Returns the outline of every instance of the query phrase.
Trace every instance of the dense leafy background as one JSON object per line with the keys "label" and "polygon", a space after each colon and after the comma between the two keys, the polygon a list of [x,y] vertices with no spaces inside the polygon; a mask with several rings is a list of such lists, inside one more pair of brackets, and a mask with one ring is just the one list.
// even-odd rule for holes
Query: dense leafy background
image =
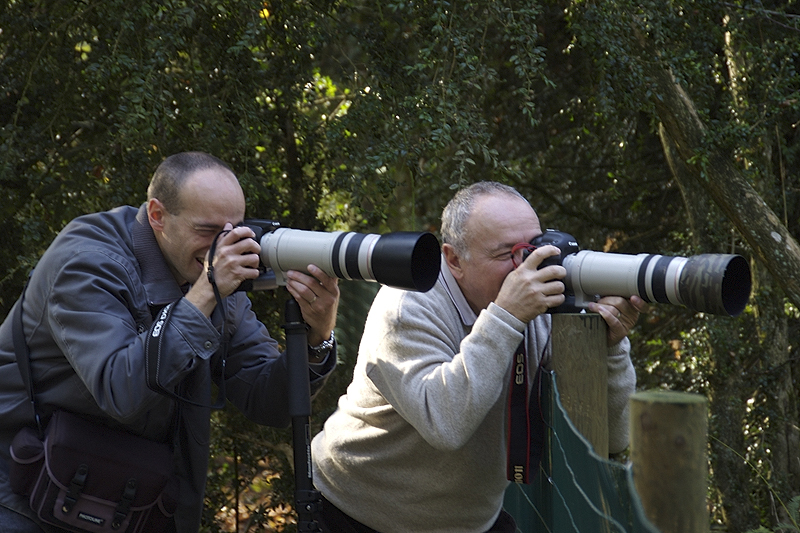
{"label": "dense leafy background", "polygon": [[[142,202],[150,175],[162,157],[181,150],[204,149],[232,163],[246,191],[249,215],[280,220],[284,225],[309,229],[372,231],[437,229],[440,210],[457,187],[483,178],[510,182],[530,198],[545,225],[570,231],[585,249],[676,255],[735,252],[755,258],[744,238],[702,188],[668,165],[653,68],[669,68],[695,106],[707,136],[690,162],[709,181],[708,154],[724,154],[793,236],[800,220],[797,126],[800,116],[798,68],[798,11],[793,3],[572,1],[421,1],[87,0],[7,0],[0,5],[0,204],[0,313],[5,314],[18,296],[25,275],[64,223],[82,213]],[[782,280],[769,275],[763,260],[753,260],[755,290],[748,310],[736,319],[713,317],[670,306],[654,306],[633,333],[634,357],[641,388],[663,387],[701,393],[710,398],[710,515],[715,528],[733,532],[776,524],[787,515],[781,505],[800,492],[797,386],[798,302],[787,299]],[[291,441],[288,431],[254,427],[229,410],[216,419],[204,531],[292,529]],[[375,286],[344,281],[341,313],[342,367],[315,404],[315,430],[347,385],[366,309]],[[255,305],[272,333],[281,339],[283,291],[254,294]]]}

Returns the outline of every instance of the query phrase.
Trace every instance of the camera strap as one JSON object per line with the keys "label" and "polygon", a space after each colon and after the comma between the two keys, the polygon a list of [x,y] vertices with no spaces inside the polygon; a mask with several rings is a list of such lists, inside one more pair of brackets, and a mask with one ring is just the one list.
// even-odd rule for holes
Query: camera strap
{"label": "camera strap", "polygon": [[162,363],[163,342],[169,321],[176,302],[173,302],[161,309],[158,313],[145,343],[145,368],[146,380],[148,388],[165,396],[194,406],[213,409],[222,409],[225,405],[225,378],[224,374],[225,364],[225,354],[222,355],[222,375],[219,382],[219,390],[216,401],[210,405],[194,401],[184,397],[163,385],[160,378]]}
{"label": "camera strap", "polygon": [[544,443],[544,423],[540,408],[541,380],[541,366],[537,367],[532,387],[528,387],[528,375],[529,363],[524,338],[514,353],[508,398],[507,451],[507,480],[517,483],[530,483],[535,476],[542,454]]}
{"label": "camera strap", "polygon": [[196,402],[181,396],[163,385],[159,379],[162,355],[162,343],[166,329],[176,302],[170,303],[159,311],[148,336],[145,346],[145,362],[147,387],[154,391],[171,398],[194,406],[219,410],[224,408],[226,403],[226,395],[225,388],[227,347],[225,302],[222,298],[215,280],[213,261],[219,237],[228,233],[228,229],[218,233],[211,246],[209,252],[207,275],[209,282],[212,286],[217,306],[221,314],[221,350],[219,388],[216,401],[210,405]]}

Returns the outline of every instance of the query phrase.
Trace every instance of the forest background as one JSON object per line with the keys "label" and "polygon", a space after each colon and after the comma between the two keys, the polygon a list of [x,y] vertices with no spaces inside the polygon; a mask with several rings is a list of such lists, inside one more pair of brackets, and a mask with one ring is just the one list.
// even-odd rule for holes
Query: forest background
{"label": "forest background", "polygon": [[[653,305],[631,335],[640,389],[665,388],[699,393],[709,398],[709,514],[714,530],[740,532],[786,520],[785,505],[800,493],[800,440],[797,386],[800,302],[799,194],[800,14],[796,2],[573,0],[517,1],[211,0],[5,0],[0,7],[0,189],[0,317],[5,315],[19,294],[26,275],[56,234],[74,216],[123,204],[140,205],[153,169],[166,155],[185,150],[207,150],[232,164],[248,197],[248,216],[277,219],[286,227],[373,232],[437,229],[441,209],[457,188],[485,178],[510,183],[529,198],[544,224],[574,234],[583,249],[687,256],[702,253],[740,253],[751,261],[755,289],[746,311],[736,318],[712,316],[669,305]],[[215,416],[211,466],[203,531],[292,530],[291,431],[252,426],[231,409]],[[317,431],[348,383],[365,314],[377,284],[343,281],[339,322],[340,368],[314,404],[313,431]],[[274,336],[282,338],[284,290],[253,293],[254,305]]]}

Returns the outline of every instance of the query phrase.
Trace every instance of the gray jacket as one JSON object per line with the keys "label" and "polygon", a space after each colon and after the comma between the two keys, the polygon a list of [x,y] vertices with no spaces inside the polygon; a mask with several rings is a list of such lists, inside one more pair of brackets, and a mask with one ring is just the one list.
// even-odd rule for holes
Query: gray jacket
{"label": "gray jacket", "polygon": [[[179,507],[176,516],[177,532],[197,532],[200,523],[208,461],[210,409],[176,402],[148,388],[144,368],[144,348],[158,310],[170,302],[176,302],[163,339],[160,379],[164,386],[201,405],[211,405],[212,382],[221,382],[222,312],[218,305],[210,320],[183,298],[184,290],[173,278],[158,247],[144,209],[129,206],[77,218],[64,228],[36,265],[25,295],[23,317],[25,335],[30,349],[35,388],[40,410],[48,417],[56,408],[83,414],[158,441],[173,441],[175,452],[175,469],[180,481]],[[225,387],[227,399],[255,423],[277,426],[288,425],[286,360],[262,323],[257,320],[245,293],[235,293],[223,301],[227,344]],[[21,427],[33,424],[32,411],[15,361],[11,324],[18,301],[0,328],[0,504],[33,517],[26,499],[11,493],[7,479],[10,442]],[[335,364],[334,352],[320,365],[312,365],[312,394],[320,387]]]}

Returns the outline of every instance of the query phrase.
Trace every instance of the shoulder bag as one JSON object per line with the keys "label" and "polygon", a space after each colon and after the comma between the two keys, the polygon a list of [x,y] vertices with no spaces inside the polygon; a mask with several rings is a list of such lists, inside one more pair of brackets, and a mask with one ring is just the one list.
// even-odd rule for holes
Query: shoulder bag
{"label": "shoulder bag", "polygon": [[18,432],[11,445],[10,481],[13,492],[29,497],[30,506],[42,522],[73,532],[114,533],[137,533],[169,531],[177,505],[178,484],[173,472],[172,452],[168,444],[160,443],[97,423],[63,410],[55,411],[45,429],[42,426],[34,392],[29,353],[22,326],[23,296],[17,306],[13,334],[18,366],[22,375],[34,413],[37,429],[27,426]]}

